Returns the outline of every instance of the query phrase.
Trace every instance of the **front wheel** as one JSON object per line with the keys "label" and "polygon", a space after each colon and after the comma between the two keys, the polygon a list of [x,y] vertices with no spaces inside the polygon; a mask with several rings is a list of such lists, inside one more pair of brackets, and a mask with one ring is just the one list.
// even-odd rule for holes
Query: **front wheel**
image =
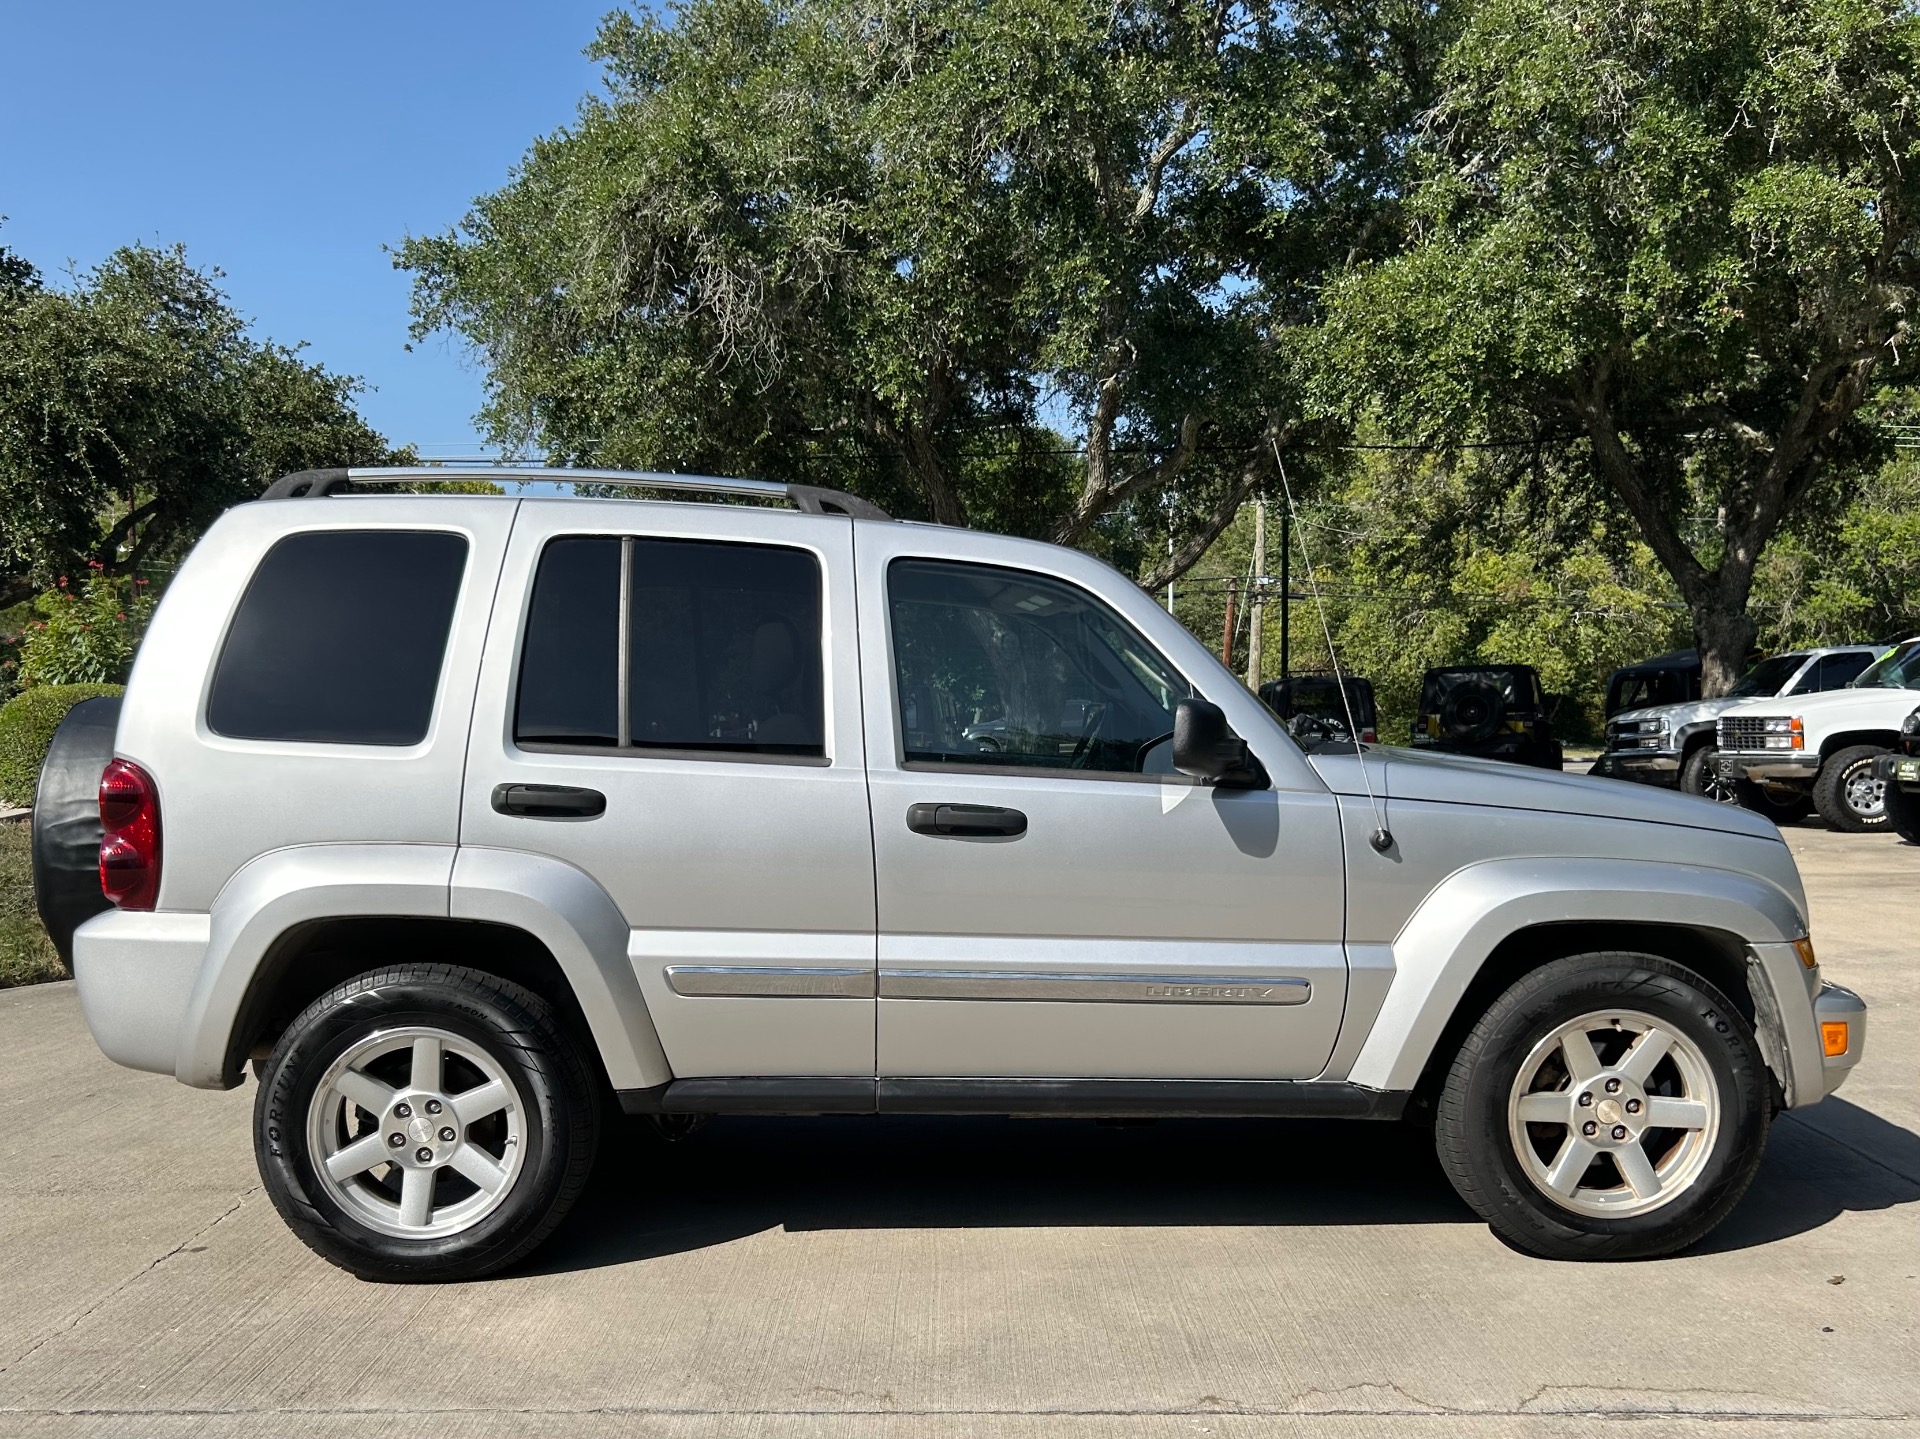
{"label": "front wheel", "polygon": [[598,1100],[579,1049],[544,1000],[496,976],[449,965],[409,964],[355,977],[315,1001],[289,1027],[265,1065],[254,1111],[254,1144],[263,1183],[284,1220],[317,1254],[364,1279],[402,1281],[470,1279],[502,1267],[532,1251],[560,1221],[587,1181],[599,1133]]}
{"label": "front wheel", "polygon": [[1753,1033],[1736,1008],[1699,975],[1660,956],[1606,951],[1560,959],[1520,978],[1477,1022],[1451,1063],[1436,1110],[1436,1144],[1442,1165],[1463,1199],[1505,1239],[1528,1252],[1555,1259],[1629,1259],[1669,1254],[1696,1242],[1719,1223],[1743,1195],[1761,1160],[1770,1114],[1770,1083]]}
{"label": "front wheel", "polygon": [[1887,828],[1885,796],[1889,784],[1874,775],[1875,761],[1888,751],[1868,744],[1841,749],[1825,760],[1813,785],[1812,799],[1822,818],[1838,831],[1857,833]]}
{"label": "front wheel", "polygon": [[1715,762],[1718,754],[1717,747],[1710,744],[1701,744],[1687,754],[1679,773],[1678,787],[1684,793],[1726,804],[1737,804],[1739,800],[1734,781],[1722,777]]}

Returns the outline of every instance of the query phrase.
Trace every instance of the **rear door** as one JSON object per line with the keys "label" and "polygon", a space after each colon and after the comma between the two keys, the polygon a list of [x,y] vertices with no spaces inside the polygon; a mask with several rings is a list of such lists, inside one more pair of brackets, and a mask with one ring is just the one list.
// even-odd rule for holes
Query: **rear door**
{"label": "rear door", "polygon": [[884,1077],[1308,1078],[1322,1072],[1333,1045],[1345,1001],[1341,832],[1334,800],[1261,704],[1214,664],[1217,698],[1275,775],[1273,787],[1246,792],[1208,788],[1170,771],[1172,710],[1194,685],[1165,655],[1199,647],[1146,597],[1094,562],[1047,548],[905,525],[859,525],[863,662],[880,927],[879,1073]]}
{"label": "rear door", "polygon": [[569,862],[598,880],[631,925],[629,954],[675,1076],[873,1075],[874,885],[861,736],[849,519],[707,505],[556,500],[524,502],[510,543],[483,668],[465,788],[461,844],[538,852]]}

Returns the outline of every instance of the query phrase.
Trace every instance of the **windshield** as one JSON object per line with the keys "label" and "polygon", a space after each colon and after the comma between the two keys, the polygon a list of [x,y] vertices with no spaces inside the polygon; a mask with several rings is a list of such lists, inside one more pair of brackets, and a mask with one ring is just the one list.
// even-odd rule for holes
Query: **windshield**
{"label": "windshield", "polygon": [[1792,654],[1778,656],[1762,661],[1726,692],[1728,697],[1768,697],[1778,694],[1805,662],[1806,654]]}
{"label": "windshield", "polygon": [[1907,642],[1891,650],[1860,674],[1852,685],[1857,688],[1887,688],[1920,689],[1920,640]]}

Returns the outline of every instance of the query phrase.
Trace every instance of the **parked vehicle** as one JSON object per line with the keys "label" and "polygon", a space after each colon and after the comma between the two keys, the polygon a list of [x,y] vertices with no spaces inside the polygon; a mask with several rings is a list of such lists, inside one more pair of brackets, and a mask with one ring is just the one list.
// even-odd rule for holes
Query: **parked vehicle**
{"label": "parked vehicle", "polygon": [[1715,763],[1718,716],[1745,699],[1818,693],[1844,688],[1889,647],[1882,645],[1857,645],[1798,650],[1761,660],[1723,697],[1630,710],[1611,717],[1606,726],[1607,749],[1593,771],[1610,777],[1677,787],[1687,793],[1734,803],[1733,783],[1721,781]]}
{"label": "parked vehicle", "polygon": [[1615,669],[1609,677],[1603,710],[1607,719],[1621,712],[1697,700],[1701,695],[1701,663],[1697,649],[1686,649],[1665,654]]}
{"label": "parked vehicle", "polygon": [[1535,668],[1525,665],[1482,665],[1433,668],[1425,672],[1411,740],[1416,747],[1514,762],[1559,771],[1563,764],[1563,748],[1553,729],[1552,717],[1558,701],[1546,695]]}
{"label": "parked vehicle", "polygon": [[1321,738],[1342,741],[1352,739],[1349,720],[1359,727],[1359,741],[1370,744],[1377,742],[1377,710],[1372,682],[1362,677],[1324,673],[1305,673],[1271,681],[1259,687],[1259,698],[1283,721],[1298,741]]}
{"label": "parked vehicle", "polygon": [[1885,783],[1876,773],[1874,761],[1892,749],[1920,686],[1920,637],[1893,646],[1841,691],[1798,697],[1748,700],[1723,712],[1718,722],[1716,766],[1725,780],[1736,785],[1741,804],[1775,815],[1807,800],[1832,827],[1851,833],[1886,827]]}
{"label": "parked vehicle", "polygon": [[1876,760],[1875,776],[1883,783],[1883,797],[1889,827],[1909,843],[1920,844],[1920,708],[1916,708],[1903,720],[1894,752]]}
{"label": "parked vehicle", "polygon": [[[140,649],[99,784],[99,876],[113,905],[71,933],[78,995],[94,1037],[113,1060],[211,1089],[259,1077],[251,1134],[265,1189],[293,1231],[327,1259],[369,1279],[472,1278],[531,1252],[582,1191],[602,1137],[602,1095],[636,1116],[824,1113],[1430,1117],[1441,1163],[1467,1202],[1515,1246],[1568,1259],[1663,1254],[1697,1241],[1732,1209],[1758,1167],[1772,1110],[1814,1104],[1842,1082],[1864,1047],[1865,1005],[1818,973],[1796,864],[1772,824],[1674,795],[1437,753],[1294,744],[1274,716],[1136,584],[1085,553],[966,530],[896,523],[848,496],[763,482],[554,470],[535,477],[787,500],[799,509],[609,499],[350,492],[472,475],[470,470],[307,472],[224,514],[181,566]],[[1004,719],[997,749],[965,734],[983,713]]]}

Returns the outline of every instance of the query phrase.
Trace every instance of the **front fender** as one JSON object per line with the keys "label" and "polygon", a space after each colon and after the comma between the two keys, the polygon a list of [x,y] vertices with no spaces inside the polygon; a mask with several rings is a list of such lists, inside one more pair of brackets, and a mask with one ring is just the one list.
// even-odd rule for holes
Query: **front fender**
{"label": "front fender", "polygon": [[208,944],[187,1002],[175,1055],[175,1075],[184,1084],[205,1088],[229,1088],[239,1079],[226,1068],[228,1045],[241,1006],[259,966],[273,942],[296,925],[330,918],[371,916],[446,917],[455,850],[452,846],[408,844],[299,846],[265,853],[241,868],[222,889],[210,909]]}
{"label": "front fender", "polygon": [[1392,941],[1394,979],[1348,1077],[1356,1084],[1384,1090],[1412,1090],[1447,1025],[1481,966],[1505,938],[1530,927],[1571,922],[1625,922],[1724,931],[1753,944],[1785,943],[1805,935],[1805,923],[1794,900],[1774,884],[1749,874],[1700,866],[1613,859],[1519,858],[1487,861],[1458,870],[1434,888]]}

